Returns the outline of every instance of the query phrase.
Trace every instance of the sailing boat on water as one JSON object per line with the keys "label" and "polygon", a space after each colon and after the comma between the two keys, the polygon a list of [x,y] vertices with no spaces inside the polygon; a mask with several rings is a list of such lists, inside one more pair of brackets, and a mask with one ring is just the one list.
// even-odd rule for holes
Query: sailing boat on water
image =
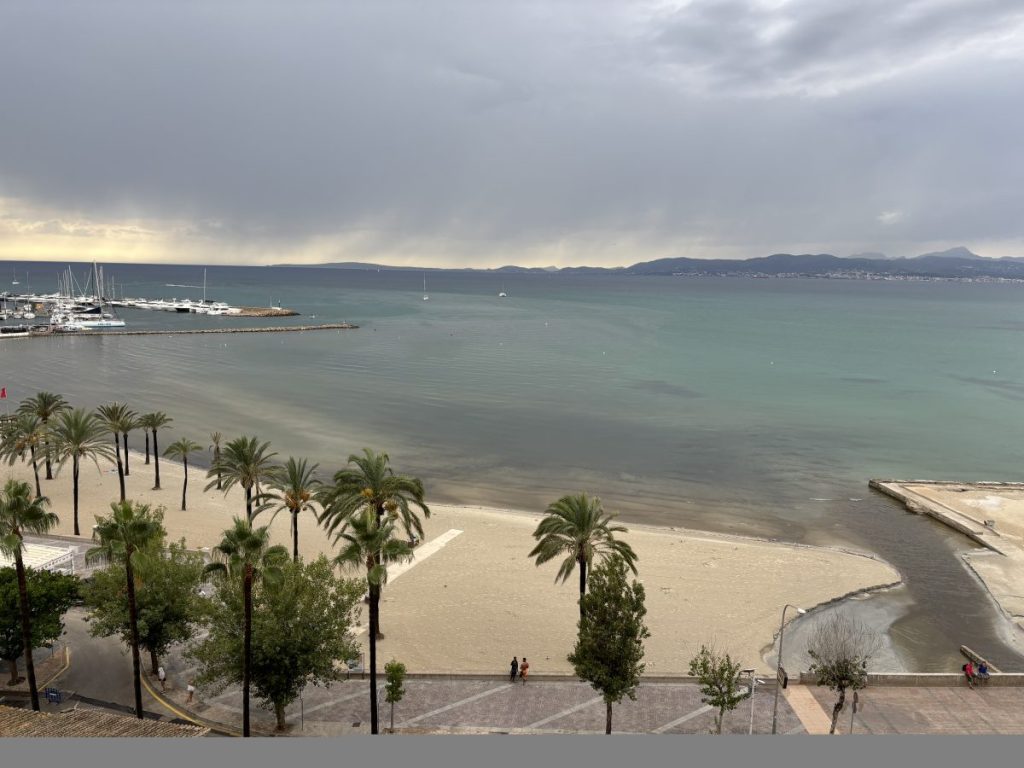
{"label": "sailing boat on water", "polygon": [[16,271],[12,269],[12,286],[16,286],[20,284],[16,277]]}
{"label": "sailing boat on water", "polygon": [[507,297],[507,294],[505,290],[505,285],[503,280],[501,290],[498,295],[499,298],[503,298]]}
{"label": "sailing boat on water", "polygon": [[423,274],[423,301],[429,301],[429,296],[427,293],[426,281],[425,272]]}

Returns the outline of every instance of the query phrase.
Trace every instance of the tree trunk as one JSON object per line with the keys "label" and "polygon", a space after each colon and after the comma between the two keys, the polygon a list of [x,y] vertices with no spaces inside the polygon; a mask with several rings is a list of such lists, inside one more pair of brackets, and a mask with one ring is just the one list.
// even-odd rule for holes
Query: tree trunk
{"label": "tree trunk", "polygon": [[715,720],[716,730],[716,734],[721,735],[723,726],[725,709],[721,707]]}
{"label": "tree trunk", "polygon": [[[53,480],[51,461],[51,454],[49,438],[48,437],[44,440],[45,454],[45,460],[46,480]],[[48,419],[43,418],[44,429],[48,435]]]}
{"label": "tree trunk", "polygon": [[579,607],[581,621],[584,613],[584,607],[583,598],[585,594],[587,581],[587,563],[585,558],[582,557],[578,558],[579,574],[579,578],[580,582],[579,587],[580,594]]}
{"label": "tree trunk", "polygon": [[371,714],[371,734],[378,734],[378,706],[377,683],[377,638],[379,618],[380,585],[370,584],[369,589],[370,596],[369,615],[370,694]]}
{"label": "tree trunk", "polygon": [[251,487],[246,487],[245,490],[246,508],[247,520],[251,525],[252,519],[252,491]]}
{"label": "tree trunk", "polygon": [[298,510],[296,509],[291,510],[292,514],[293,551],[293,558],[294,562],[297,562],[299,557],[298,550]]}
{"label": "tree trunk", "polygon": [[120,495],[120,501],[124,502],[126,498],[125,477],[124,467],[122,461],[120,449],[119,435],[116,431],[114,434],[114,441],[116,452],[116,461],[118,474]]}
{"label": "tree trunk", "polygon": [[17,661],[16,655],[15,657],[7,660],[10,672],[10,678],[8,684],[12,686],[17,684],[19,681]]}
{"label": "tree trunk", "polygon": [[222,490],[222,478],[220,470],[219,472],[220,460],[220,451],[219,447],[215,447],[214,454],[214,464],[218,467],[217,476],[217,490]]}
{"label": "tree trunk", "polygon": [[243,631],[244,635],[243,664],[243,737],[250,737],[250,714],[249,701],[250,697],[252,620],[252,591],[253,569],[252,564],[246,564],[243,582],[244,608],[244,624]]}
{"label": "tree trunk", "polygon": [[184,478],[182,494],[181,511],[186,511],[186,494],[188,482],[188,471],[187,456],[183,456]]}
{"label": "tree trunk", "polygon": [[75,537],[80,535],[78,510],[79,512],[79,458],[77,454],[73,457],[73,514],[74,524],[73,528]]}
{"label": "tree trunk", "polygon": [[839,691],[839,699],[833,708],[830,732],[829,730],[830,735],[834,734],[836,729],[838,717],[844,706],[845,698],[845,688],[841,688]]}
{"label": "tree trunk", "polygon": [[153,490],[161,490],[160,482],[159,457],[157,435],[157,429],[152,429],[153,445],[153,457],[155,469],[155,485]]}
{"label": "tree trunk", "polygon": [[610,735],[612,732],[612,702],[606,700],[606,729],[605,731],[606,735]]}
{"label": "tree trunk", "polygon": [[395,703],[391,701],[390,712],[390,731],[393,735],[394,731],[394,715]]}
{"label": "tree trunk", "polygon": [[145,465],[150,465],[150,451],[149,434],[148,430],[144,430],[145,440]]}
{"label": "tree trunk", "polygon": [[15,562],[18,587],[22,629],[22,641],[25,654],[28,683],[30,692],[32,709],[36,712],[40,710],[39,699],[35,676],[31,630],[31,617],[26,577],[20,546],[22,539],[16,529],[15,534],[18,539],[19,548],[15,552]]}
{"label": "tree trunk", "polygon": [[287,728],[285,713],[285,708],[283,704],[276,702],[275,701],[274,706],[277,723],[276,726],[276,730],[281,731],[285,731]]}
{"label": "tree trunk", "polygon": [[128,451],[128,431],[122,433],[123,437],[123,442],[124,464],[125,469],[124,473],[126,477],[131,475],[130,474]]}
{"label": "tree trunk", "polygon": [[153,675],[158,674],[158,668],[159,666],[157,652],[153,649],[149,649],[151,665],[151,671]]}
{"label": "tree trunk", "polygon": [[129,547],[125,554],[126,558],[126,565],[127,591],[129,606],[129,621],[130,625],[134,691],[136,715],[141,720],[144,716],[141,688],[141,668],[137,614],[137,607],[133,571],[131,563],[132,549]]}
{"label": "tree trunk", "polygon": [[40,498],[42,495],[39,475],[36,457],[35,447],[30,445],[31,462],[34,476],[36,491],[36,498]]}

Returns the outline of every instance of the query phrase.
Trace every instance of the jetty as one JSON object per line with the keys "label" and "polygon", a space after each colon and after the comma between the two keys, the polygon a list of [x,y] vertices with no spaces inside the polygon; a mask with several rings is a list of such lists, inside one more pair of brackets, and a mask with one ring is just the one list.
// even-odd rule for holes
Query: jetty
{"label": "jetty", "polygon": [[213,334],[270,333],[298,332],[334,330],[352,330],[360,328],[356,324],[341,322],[310,325],[299,325],[229,328],[183,329],[112,330],[80,330],[73,332],[66,332],[47,330],[32,333],[32,338],[53,337],[136,336],[159,336]]}

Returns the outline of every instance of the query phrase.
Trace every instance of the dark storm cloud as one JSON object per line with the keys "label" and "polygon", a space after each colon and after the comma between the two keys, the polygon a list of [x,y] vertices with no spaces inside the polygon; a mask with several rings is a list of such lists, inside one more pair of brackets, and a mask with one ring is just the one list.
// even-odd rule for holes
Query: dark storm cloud
{"label": "dark storm cloud", "polygon": [[489,253],[523,254],[522,262],[628,262],[659,255],[750,255],[802,243],[862,249],[929,241],[1022,238],[1015,202],[1024,174],[1016,143],[1024,124],[1017,104],[1023,67],[1018,2],[853,3],[820,1],[782,3],[696,2],[675,10],[659,5],[488,4],[36,3],[4,7],[0,35],[0,99],[0,198],[19,202],[18,232],[40,232],[30,210],[52,230],[93,231],[64,219],[164,221],[174,237],[241,247],[261,241],[294,258],[362,258],[435,244],[445,263],[487,263]]}

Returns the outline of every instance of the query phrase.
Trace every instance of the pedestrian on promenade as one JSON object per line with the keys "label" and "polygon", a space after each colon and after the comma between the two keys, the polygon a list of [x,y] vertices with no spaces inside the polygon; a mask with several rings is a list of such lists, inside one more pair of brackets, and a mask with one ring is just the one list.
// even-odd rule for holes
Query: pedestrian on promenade
{"label": "pedestrian on promenade", "polygon": [[969,687],[973,689],[974,688],[975,672],[972,661],[968,660],[968,662],[962,666],[966,681]]}
{"label": "pedestrian on promenade", "polygon": [[510,682],[514,683],[517,677],[518,669],[519,665],[516,657],[513,657],[510,668]]}
{"label": "pedestrian on promenade", "polygon": [[524,655],[522,662],[519,666],[519,676],[525,686],[527,678],[529,669],[529,663]]}
{"label": "pedestrian on promenade", "polygon": [[983,683],[987,683],[990,677],[989,669],[987,664],[983,659],[979,664],[976,672],[976,676],[979,681]]}
{"label": "pedestrian on promenade", "polygon": [[158,667],[158,677],[161,687],[161,691],[166,691],[166,672],[163,666]]}
{"label": "pedestrian on promenade", "polygon": [[189,680],[187,687],[187,696],[186,703],[192,703],[195,691],[194,680]]}

